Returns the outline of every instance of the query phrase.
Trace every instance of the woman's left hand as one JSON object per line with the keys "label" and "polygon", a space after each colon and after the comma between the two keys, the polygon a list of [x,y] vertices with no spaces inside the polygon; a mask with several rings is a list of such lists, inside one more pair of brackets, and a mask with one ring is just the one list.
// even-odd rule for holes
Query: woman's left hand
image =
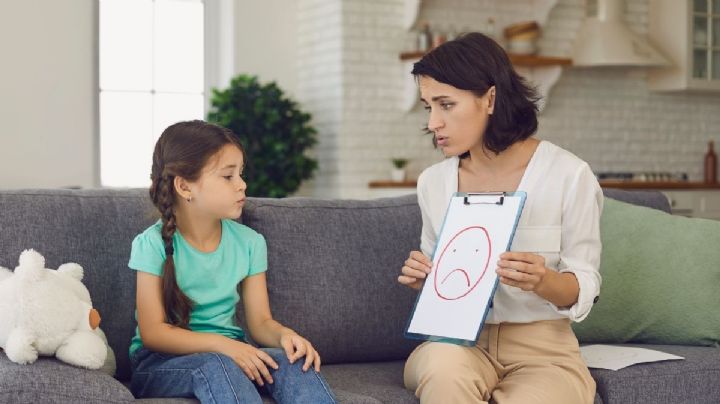
{"label": "woman's left hand", "polygon": [[525,291],[532,291],[537,292],[545,277],[549,271],[545,266],[545,261],[544,257],[536,254],[516,252],[506,252],[501,254],[496,271],[499,276],[500,282],[512,286],[517,287]]}
{"label": "woman's left hand", "polygon": [[321,358],[317,352],[309,341],[292,331],[288,331],[281,334],[280,344],[287,354],[289,362],[293,363],[297,360],[305,356],[305,362],[302,368],[304,372],[309,369],[311,365],[314,365],[315,371],[320,372]]}

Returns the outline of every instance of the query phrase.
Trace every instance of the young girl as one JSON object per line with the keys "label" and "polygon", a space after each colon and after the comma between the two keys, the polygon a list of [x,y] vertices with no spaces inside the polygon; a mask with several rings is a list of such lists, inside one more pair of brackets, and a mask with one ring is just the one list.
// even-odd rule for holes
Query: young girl
{"label": "young girl", "polygon": [[[265,272],[267,268],[265,240],[260,234],[232,220],[240,217],[245,200],[246,184],[242,177],[246,155],[230,130],[201,121],[180,122],[167,128],[156,143],[152,165],[150,195],[162,218],[133,240],[129,267],[137,271],[137,329],[129,350],[134,370],[130,386],[136,397],[195,397],[203,403],[262,403],[258,389],[263,389],[279,403],[335,403],[335,398],[319,372],[321,360],[311,343],[290,329],[273,320],[269,306]],[[258,349],[246,342],[244,330],[235,323],[235,307],[239,300],[237,285],[241,284],[246,320],[251,337],[260,345],[273,348]]]}
{"label": "young girl", "polygon": [[471,33],[439,46],[414,65],[413,74],[417,77],[422,99],[429,113],[428,128],[447,159],[426,169],[418,179],[418,199],[422,214],[421,251],[413,251],[402,267],[398,282],[418,290],[432,269],[431,259],[448,203],[453,192],[526,191],[527,198],[510,251],[501,255],[496,268],[500,283],[479,339],[473,348],[437,342],[427,342],[419,346],[407,360],[404,377],[406,387],[413,390],[423,403],[565,403],[570,404],[593,403],[595,384],[579,353],[579,347],[569,323],[586,317],[598,296],[601,279],[598,271],[601,251],[599,220],[602,207],[602,192],[588,164],[558,146],[532,137],[537,128],[535,94],[514,71],[506,54],[493,40],[481,34]]}

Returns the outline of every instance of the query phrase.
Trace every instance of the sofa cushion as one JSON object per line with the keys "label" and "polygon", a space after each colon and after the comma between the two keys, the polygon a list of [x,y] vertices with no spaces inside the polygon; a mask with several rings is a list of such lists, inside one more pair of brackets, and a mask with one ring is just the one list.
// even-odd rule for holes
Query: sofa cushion
{"label": "sofa cushion", "polygon": [[130,377],[128,350],[130,339],[134,335],[135,273],[127,267],[131,243],[134,237],[155,221],[153,208],[146,190],[18,190],[0,192],[0,211],[3,215],[0,236],[0,266],[16,268],[20,254],[24,249],[33,248],[45,256],[49,268],[56,268],[65,262],[76,262],[84,268],[84,283],[89,291],[94,305],[100,312],[102,319],[101,325],[116,355],[117,365],[117,377],[124,380]]}
{"label": "sofa cushion", "polygon": [[666,344],[715,345],[720,343],[720,295],[717,287],[720,279],[720,221],[685,218],[613,200],[607,198],[601,220],[601,235],[603,246],[601,269],[603,280],[599,301],[583,322],[574,324],[574,329],[581,342],[608,342],[612,343],[635,342]]}
{"label": "sofa cushion", "polygon": [[397,283],[399,271],[409,252],[419,248],[421,218],[415,195],[364,201],[334,201],[300,198],[278,199],[248,199],[242,218],[243,223],[263,234],[267,241],[268,257],[267,279],[273,316],[312,341],[321,355],[324,363],[353,362],[405,359],[417,343],[404,338],[404,330],[416,296],[415,292]]}
{"label": "sofa cushion", "polygon": [[323,366],[321,371],[332,388],[353,393],[371,398],[373,403],[415,404],[419,402],[413,392],[404,388],[403,375],[405,361],[399,361],[351,364],[342,364]]}
{"label": "sofa cushion", "polygon": [[69,365],[52,358],[41,357],[34,363],[30,365],[21,365],[11,362],[2,350],[0,350],[0,403],[93,403],[97,402],[112,403],[126,403],[133,400],[133,396],[127,388],[110,376],[99,371],[83,369]]}
{"label": "sofa cushion", "polygon": [[597,384],[597,391],[604,404],[642,404],[673,403],[718,404],[720,396],[720,349],[713,347],[697,347],[662,345],[630,345],[674,354],[687,358],[683,360],[638,364],[616,371],[601,369],[591,369],[591,373]]}

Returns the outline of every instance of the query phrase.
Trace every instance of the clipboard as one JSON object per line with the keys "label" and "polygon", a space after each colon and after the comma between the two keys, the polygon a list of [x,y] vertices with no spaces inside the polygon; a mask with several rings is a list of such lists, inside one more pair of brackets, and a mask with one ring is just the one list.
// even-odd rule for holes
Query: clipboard
{"label": "clipboard", "polygon": [[418,296],[407,324],[405,338],[445,342],[474,347],[479,336],[491,305],[499,280],[495,270],[499,255],[509,250],[526,200],[526,192],[517,191],[510,193],[503,192],[489,193],[455,193],[451,198],[432,258],[433,265]]}

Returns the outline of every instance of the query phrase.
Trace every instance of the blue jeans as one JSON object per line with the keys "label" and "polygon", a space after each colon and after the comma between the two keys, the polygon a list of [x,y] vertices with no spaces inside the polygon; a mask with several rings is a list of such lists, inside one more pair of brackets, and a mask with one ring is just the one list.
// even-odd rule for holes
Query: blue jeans
{"label": "blue jeans", "polygon": [[263,388],[252,382],[230,357],[216,353],[201,353],[178,356],[154,352],[141,347],[131,358],[134,371],[131,380],[131,392],[138,398],[161,397],[195,397],[202,403],[262,403],[261,391],[267,393],[278,403],[336,403],[337,401],[323,377],[311,367],[306,373],[302,371],[303,360],[297,360],[294,364],[290,364],[284,350],[276,348],[261,349],[274,359],[279,366],[277,370],[268,367],[274,383],[266,383]]}

